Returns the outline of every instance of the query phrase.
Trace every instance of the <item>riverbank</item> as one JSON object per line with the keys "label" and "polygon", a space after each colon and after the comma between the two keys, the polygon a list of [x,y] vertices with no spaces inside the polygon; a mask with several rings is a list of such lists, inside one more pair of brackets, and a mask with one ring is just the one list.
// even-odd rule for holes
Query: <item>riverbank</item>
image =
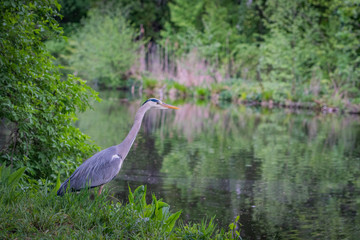
{"label": "riverbank", "polygon": [[153,196],[150,204],[145,200],[146,187],[141,186],[134,190],[129,192],[129,203],[122,203],[111,195],[107,189],[99,196],[91,191],[67,194],[63,197],[56,196],[56,190],[59,186],[59,180],[56,186],[45,180],[37,181],[30,179],[22,179],[25,168],[14,171],[7,167],[0,166],[0,239],[104,239],[193,239],[233,239],[237,234],[234,223],[230,225],[230,229],[227,233],[222,229],[217,229],[212,220],[199,223],[185,224],[177,221],[182,211],[174,213],[170,212],[170,206]]}
{"label": "riverbank", "polygon": [[173,81],[159,81],[149,78],[144,78],[141,82],[132,86],[130,91],[144,91],[147,96],[154,96],[161,97],[165,96],[171,99],[195,98],[201,100],[210,100],[218,105],[221,102],[231,102],[241,104],[260,106],[268,108],[272,108],[277,107],[295,109],[307,109],[329,113],[337,113],[360,114],[360,97],[353,97],[351,98],[318,90],[316,95],[312,89],[303,89],[303,92],[293,92],[291,84],[282,83],[260,82],[253,82],[241,80],[230,80],[223,83],[213,84],[206,87],[189,87]]}

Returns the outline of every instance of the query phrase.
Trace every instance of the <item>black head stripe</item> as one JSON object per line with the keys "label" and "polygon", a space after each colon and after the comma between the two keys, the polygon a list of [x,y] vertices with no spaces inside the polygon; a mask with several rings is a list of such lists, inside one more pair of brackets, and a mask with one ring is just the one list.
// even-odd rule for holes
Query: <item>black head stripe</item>
{"label": "black head stripe", "polygon": [[143,105],[149,101],[156,102],[156,103],[160,101],[159,100],[155,98],[151,98],[147,100],[141,105]]}

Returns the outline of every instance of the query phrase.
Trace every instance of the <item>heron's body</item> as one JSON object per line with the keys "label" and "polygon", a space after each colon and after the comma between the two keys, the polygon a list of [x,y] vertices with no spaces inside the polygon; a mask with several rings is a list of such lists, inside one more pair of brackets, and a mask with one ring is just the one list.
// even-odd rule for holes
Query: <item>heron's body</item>
{"label": "heron's body", "polygon": [[92,188],[100,186],[99,195],[101,192],[102,186],[110,181],[118,174],[125,159],[132,145],[141,126],[142,119],[147,111],[152,108],[157,108],[161,109],[172,108],[177,109],[176,107],[162,103],[160,100],[154,99],[148,99],[140,108],[136,114],[134,123],[130,131],[124,141],[118,145],[112,146],[97,153],[88,159],[80,165],[68,179],[63,182],[57,193],[58,195],[62,195],[66,192],[68,187],[69,187],[71,191],[76,191],[87,187]]}

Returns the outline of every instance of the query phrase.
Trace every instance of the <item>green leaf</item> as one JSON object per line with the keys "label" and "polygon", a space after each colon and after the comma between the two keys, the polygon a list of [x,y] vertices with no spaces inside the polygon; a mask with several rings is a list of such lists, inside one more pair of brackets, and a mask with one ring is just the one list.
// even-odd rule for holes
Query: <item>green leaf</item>
{"label": "green leaf", "polygon": [[57,192],[59,189],[61,185],[60,174],[58,174],[56,184],[53,190],[52,189],[52,194],[55,195],[57,194]]}
{"label": "green leaf", "polygon": [[158,202],[154,194],[152,196],[153,201],[152,199],[152,215],[149,217],[152,218],[156,217],[156,216],[158,213]]}
{"label": "green leaf", "polygon": [[24,172],[26,169],[26,167],[23,167],[19,169],[14,172],[9,176],[8,183],[11,186],[15,186],[22,176]]}
{"label": "green leaf", "polygon": [[166,229],[167,232],[171,232],[177,220],[180,216],[181,214],[181,210],[171,215],[165,222],[167,226]]}
{"label": "green leaf", "polygon": [[56,7],[58,10],[59,12],[61,8],[61,5],[56,1],[54,1],[54,3]]}
{"label": "green leaf", "polygon": [[236,224],[233,223],[229,224],[229,228],[230,230],[234,230],[235,226],[235,225]]}
{"label": "green leaf", "polygon": [[4,167],[2,164],[0,167],[0,182],[2,178],[2,176],[3,172],[2,174]]}
{"label": "green leaf", "polygon": [[129,198],[129,203],[134,204],[134,195],[133,195],[131,190],[130,185],[128,185],[129,191],[128,200]]}

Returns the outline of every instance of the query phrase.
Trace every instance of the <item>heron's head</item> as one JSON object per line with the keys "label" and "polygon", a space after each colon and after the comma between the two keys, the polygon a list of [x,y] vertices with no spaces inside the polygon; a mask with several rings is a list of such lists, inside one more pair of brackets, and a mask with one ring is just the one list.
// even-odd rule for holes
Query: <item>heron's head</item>
{"label": "heron's head", "polygon": [[154,98],[151,98],[149,99],[142,104],[144,107],[144,105],[148,105],[150,108],[165,109],[179,109],[178,107],[167,104],[158,99]]}

